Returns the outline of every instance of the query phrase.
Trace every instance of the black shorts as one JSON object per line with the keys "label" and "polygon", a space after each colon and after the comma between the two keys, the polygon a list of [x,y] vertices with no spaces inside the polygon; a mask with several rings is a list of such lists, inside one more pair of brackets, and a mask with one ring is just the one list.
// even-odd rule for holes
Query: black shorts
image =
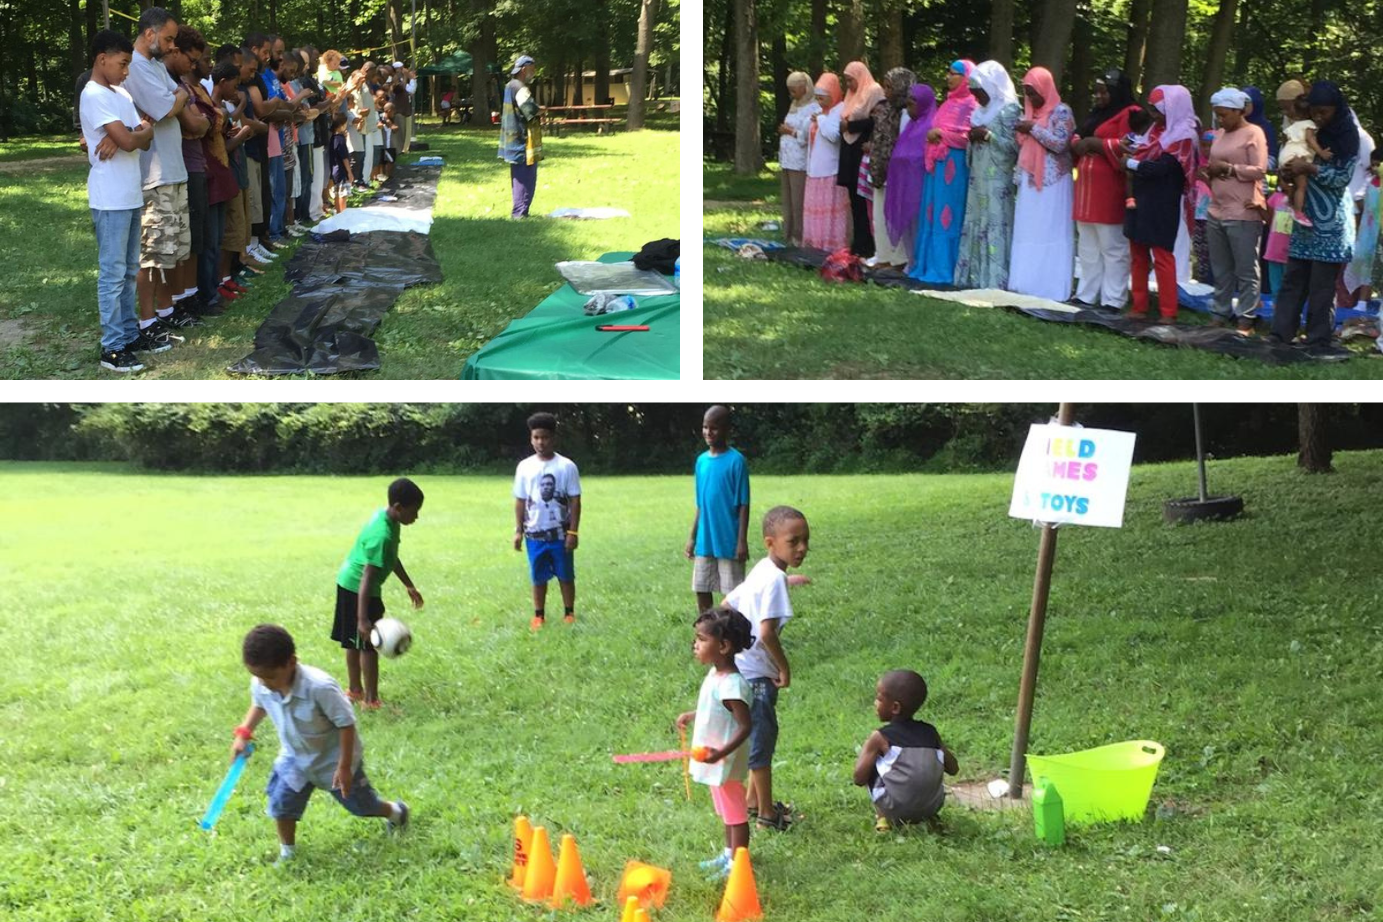
{"label": "black shorts", "polygon": [[396,148],[383,148],[383,162],[388,163],[396,163]]}
{"label": "black shorts", "polygon": [[[373,646],[368,636],[363,638],[357,637],[358,605],[358,594],[338,585],[334,623],[331,635],[331,639],[339,643],[346,650],[374,650]],[[372,625],[384,616],[385,608],[381,598],[373,597],[368,600],[367,618]]]}

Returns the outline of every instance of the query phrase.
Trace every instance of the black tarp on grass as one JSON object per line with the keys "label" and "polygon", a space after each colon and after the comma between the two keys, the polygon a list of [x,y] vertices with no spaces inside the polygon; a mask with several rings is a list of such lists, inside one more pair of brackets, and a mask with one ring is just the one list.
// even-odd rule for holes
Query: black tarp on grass
{"label": "black tarp on grass", "polygon": [[[378,347],[371,337],[404,288],[441,281],[442,273],[426,235],[413,232],[373,231],[338,240],[312,236],[302,242],[285,269],[285,280],[294,284],[291,294],[277,304],[255,334],[254,351],[228,369],[231,373],[264,375],[317,374],[375,370],[380,367]],[[440,167],[401,167],[369,204],[373,207],[427,208],[434,202]],[[382,196],[395,196],[396,202],[379,202]]]}
{"label": "black tarp on grass", "polygon": [[[1281,344],[1262,337],[1245,337],[1230,329],[1205,326],[1172,325],[1134,321],[1121,314],[1097,309],[1087,309],[1070,312],[1003,305],[1006,309],[1045,321],[1098,327],[1138,340],[1201,350],[1238,358],[1255,359],[1270,364],[1290,364],[1304,362],[1339,362],[1349,359],[1353,353],[1341,346],[1305,347]],[[955,287],[919,282],[895,270],[879,271],[861,266],[865,281],[884,287],[918,291],[956,291]],[[827,254],[822,250],[789,247],[764,251],[767,260],[806,269],[819,270]]]}

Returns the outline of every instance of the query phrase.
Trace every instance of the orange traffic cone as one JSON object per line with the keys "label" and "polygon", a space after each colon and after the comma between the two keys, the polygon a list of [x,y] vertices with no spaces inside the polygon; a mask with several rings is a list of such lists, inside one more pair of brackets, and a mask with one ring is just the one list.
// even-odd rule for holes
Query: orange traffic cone
{"label": "orange traffic cone", "polygon": [[533,834],[533,828],[529,820],[523,816],[518,816],[514,822],[514,852],[512,872],[508,884],[516,890],[523,891],[527,868],[527,857]]}
{"label": "orange traffic cone", "polygon": [[561,840],[554,887],[549,904],[554,908],[562,909],[568,898],[578,907],[590,906],[594,901],[591,894],[574,837],[570,834],[564,834]]}
{"label": "orange traffic cone", "polygon": [[626,867],[618,894],[619,901],[624,901],[631,896],[637,898],[641,906],[645,908],[651,905],[662,908],[666,900],[670,883],[671,871],[636,861],[629,861]]}
{"label": "orange traffic cone", "polygon": [[528,858],[522,897],[527,902],[541,902],[547,900],[552,894],[555,875],[555,867],[552,857],[546,829],[541,826],[533,828],[533,834],[528,851]]}
{"label": "orange traffic cone", "polygon": [[636,914],[640,910],[639,901],[636,896],[629,896],[624,901],[624,906],[620,922],[635,922]]}
{"label": "orange traffic cone", "polygon": [[735,850],[734,857],[722,902],[716,917],[716,922],[739,922],[761,919],[763,914],[758,897],[748,850],[742,846]]}

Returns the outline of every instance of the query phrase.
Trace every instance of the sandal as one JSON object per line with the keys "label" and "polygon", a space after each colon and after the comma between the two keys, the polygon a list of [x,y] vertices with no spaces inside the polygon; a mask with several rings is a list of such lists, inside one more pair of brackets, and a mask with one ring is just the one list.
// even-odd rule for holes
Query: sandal
{"label": "sandal", "polygon": [[775,812],[772,818],[762,813],[758,815],[756,822],[759,828],[774,829],[781,831],[786,831],[796,819],[791,806],[780,802],[775,802],[773,806]]}
{"label": "sandal", "polygon": [[364,700],[364,695],[363,691],[346,691],[347,699],[354,703],[362,703]]}

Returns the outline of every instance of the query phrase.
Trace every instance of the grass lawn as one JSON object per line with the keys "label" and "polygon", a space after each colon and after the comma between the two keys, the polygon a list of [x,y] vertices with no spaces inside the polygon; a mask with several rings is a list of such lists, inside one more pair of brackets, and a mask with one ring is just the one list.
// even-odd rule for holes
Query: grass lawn
{"label": "grass lawn", "polygon": [[[226,768],[231,729],[248,706],[238,641],[251,624],[277,620],[296,634],[302,659],[344,676],[340,651],[328,639],[335,568],[381,497],[386,477],[190,477],[99,466],[0,464],[0,595],[10,600],[12,653],[0,681],[1,915],[10,920],[295,918],[532,920],[557,916],[521,905],[504,885],[516,812],[577,837],[602,908],[588,917],[613,920],[619,871],[632,858],[673,869],[665,922],[705,921],[720,897],[694,865],[719,847],[720,830],[704,789],[687,803],[678,766],[613,766],[611,753],[674,748],[673,715],[693,706],[701,672],[691,658],[689,566],[681,555],[693,489],[689,478],[588,478],[579,562],[579,621],[530,634],[525,563],[509,546],[510,484],[506,477],[420,477],[428,500],[401,553],[429,604],[406,617],[418,636],[413,653],[382,668],[385,710],[360,716],[369,773],[383,796],[409,799],[415,826],[396,840],[318,795],[300,828],[297,862],[274,870],[275,838],[262,795],[275,744],[269,731],[213,836],[194,826]],[[871,704],[876,675],[898,665],[921,669],[933,690],[924,712],[959,756],[962,779],[992,779],[1007,766],[1037,533],[1006,515],[1012,475],[756,477],[755,508],[791,501],[810,516],[814,542],[784,642],[794,673],[781,699],[776,789],[806,816],[790,833],[755,833],[752,850],[768,920],[1336,920],[1372,918],[1383,904],[1376,763],[1380,654],[1377,498],[1383,490],[1383,453],[1339,453],[1334,477],[1300,476],[1289,456],[1216,462],[1213,485],[1245,496],[1248,514],[1238,522],[1175,528],[1160,523],[1160,502],[1195,491],[1192,463],[1135,467],[1124,529],[1062,529],[1033,726],[1032,750],[1048,754],[1137,737],[1162,741],[1168,751],[1143,823],[1074,829],[1062,850],[1039,846],[1026,813],[980,814],[949,804],[942,832],[874,833],[866,794],[848,783],[856,747],[876,724]],[[388,584],[386,605],[404,613],[405,593]]]}
{"label": "grass lawn", "polygon": [[[536,215],[561,207],[614,206],[629,210],[632,218],[588,222],[508,219],[510,200],[508,169],[495,157],[495,131],[448,128],[424,121],[420,137],[447,160],[434,212],[433,248],[443,266],[444,282],[404,292],[378,330],[383,368],[367,378],[454,379],[467,357],[562,284],[552,264],[565,259],[593,259],[608,251],[639,249],[647,240],[679,236],[676,116],[653,120],[654,130],[603,136],[579,132],[547,140],[534,206]],[[0,258],[8,268],[0,281],[0,376],[19,378],[73,378],[114,377],[97,366],[96,246],[86,202],[86,166],[79,164],[38,174],[0,173]],[[290,291],[277,267],[258,280],[251,295],[235,302],[227,313],[189,332],[187,344],[150,359],[140,378],[225,378],[225,368],[251,351],[254,332],[276,302]]]}
{"label": "grass lawn", "polygon": [[[831,286],[803,269],[742,259],[721,247],[704,248],[704,376],[717,379],[774,378],[805,379],[858,378],[917,379],[1180,379],[1383,378],[1383,357],[1371,342],[1354,340],[1355,359],[1332,365],[1309,363],[1281,366],[1134,341],[1103,330],[1040,322],[1008,310],[965,307],[904,291],[868,285]],[[708,164],[705,169],[705,237],[745,236],[778,238],[778,233],[759,230],[763,221],[781,221],[776,170],[752,178],[734,177],[725,165]],[[1181,323],[1204,323],[1202,315],[1183,309]]]}
{"label": "grass lawn", "polygon": [[82,157],[78,144],[80,135],[77,131],[69,134],[43,135],[16,137],[0,143],[0,165],[59,157]]}

